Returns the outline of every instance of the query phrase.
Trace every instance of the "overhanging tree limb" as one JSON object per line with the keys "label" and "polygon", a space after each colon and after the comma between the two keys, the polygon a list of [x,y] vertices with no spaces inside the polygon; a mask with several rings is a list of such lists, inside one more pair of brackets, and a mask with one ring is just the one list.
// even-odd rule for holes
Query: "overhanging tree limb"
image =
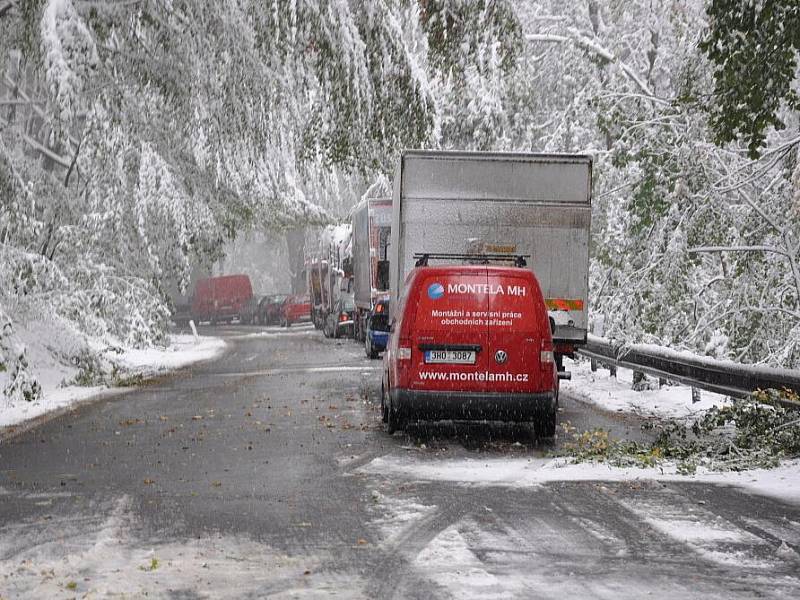
{"label": "overhanging tree limb", "polygon": [[669,104],[666,100],[658,98],[632,67],[620,59],[612,52],[601,45],[594,39],[582,34],[576,30],[570,28],[569,35],[543,34],[526,34],[526,40],[534,42],[571,43],[593,54],[609,63],[617,64],[623,72],[640,90],[648,99],[662,103]]}
{"label": "overhanging tree limb", "polygon": [[703,246],[691,248],[686,251],[690,254],[697,253],[741,252],[762,252],[780,254],[778,255],[787,256],[787,252],[781,249],[764,245],[754,245],[750,246]]}

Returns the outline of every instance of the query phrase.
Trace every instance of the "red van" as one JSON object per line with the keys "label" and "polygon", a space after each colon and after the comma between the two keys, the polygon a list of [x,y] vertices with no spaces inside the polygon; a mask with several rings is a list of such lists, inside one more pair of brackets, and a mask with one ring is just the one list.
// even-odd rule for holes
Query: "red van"
{"label": "red van", "polygon": [[210,321],[213,325],[220,321],[231,321],[235,318],[241,318],[241,312],[247,303],[253,296],[252,288],[249,276],[242,274],[236,274],[209,278],[198,280],[195,287],[195,292],[192,302],[192,316],[195,321]]}
{"label": "red van", "polygon": [[517,422],[533,422],[538,437],[552,437],[555,433],[559,383],[554,359],[551,326],[539,284],[532,271],[517,267],[466,265],[441,267],[417,266],[408,275],[394,315],[389,343],[384,359],[382,390],[383,417],[390,434],[412,419],[499,420]]}

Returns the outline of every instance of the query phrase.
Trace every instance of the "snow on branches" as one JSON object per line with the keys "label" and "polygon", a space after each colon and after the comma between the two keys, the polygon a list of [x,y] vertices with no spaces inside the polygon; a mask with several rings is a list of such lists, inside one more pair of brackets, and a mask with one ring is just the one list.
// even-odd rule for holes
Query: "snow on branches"
{"label": "snow on branches", "polygon": [[54,104],[52,112],[63,131],[68,131],[83,102],[82,94],[87,79],[98,63],[97,49],[92,35],[83,20],[78,14],[71,0],[48,0],[43,12],[40,25],[41,48],[44,64],[44,72],[51,100]]}

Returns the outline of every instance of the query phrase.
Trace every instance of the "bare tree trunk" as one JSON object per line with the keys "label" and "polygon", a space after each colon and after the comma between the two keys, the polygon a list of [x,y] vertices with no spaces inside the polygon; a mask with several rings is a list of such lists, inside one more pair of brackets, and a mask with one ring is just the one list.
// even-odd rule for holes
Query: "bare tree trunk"
{"label": "bare tree trunk", "polygon": [[287,259],[291,285],[292,294],[305,294],[307,290],[304,261],[305,257],[305,229],[302,228],[286,230],[286,238],[288,254]]}

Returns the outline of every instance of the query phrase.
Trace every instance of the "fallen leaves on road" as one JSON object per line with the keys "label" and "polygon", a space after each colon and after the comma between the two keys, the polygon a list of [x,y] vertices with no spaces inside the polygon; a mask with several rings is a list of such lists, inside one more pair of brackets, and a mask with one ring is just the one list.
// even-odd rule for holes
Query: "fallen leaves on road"
{"label": "fallen leaves on road", "polygon": [[155,571],[159,566],[159,562],[157,558],[153,557],[148,565],[139,566],[139,569],[143,571],[150,572]]}

